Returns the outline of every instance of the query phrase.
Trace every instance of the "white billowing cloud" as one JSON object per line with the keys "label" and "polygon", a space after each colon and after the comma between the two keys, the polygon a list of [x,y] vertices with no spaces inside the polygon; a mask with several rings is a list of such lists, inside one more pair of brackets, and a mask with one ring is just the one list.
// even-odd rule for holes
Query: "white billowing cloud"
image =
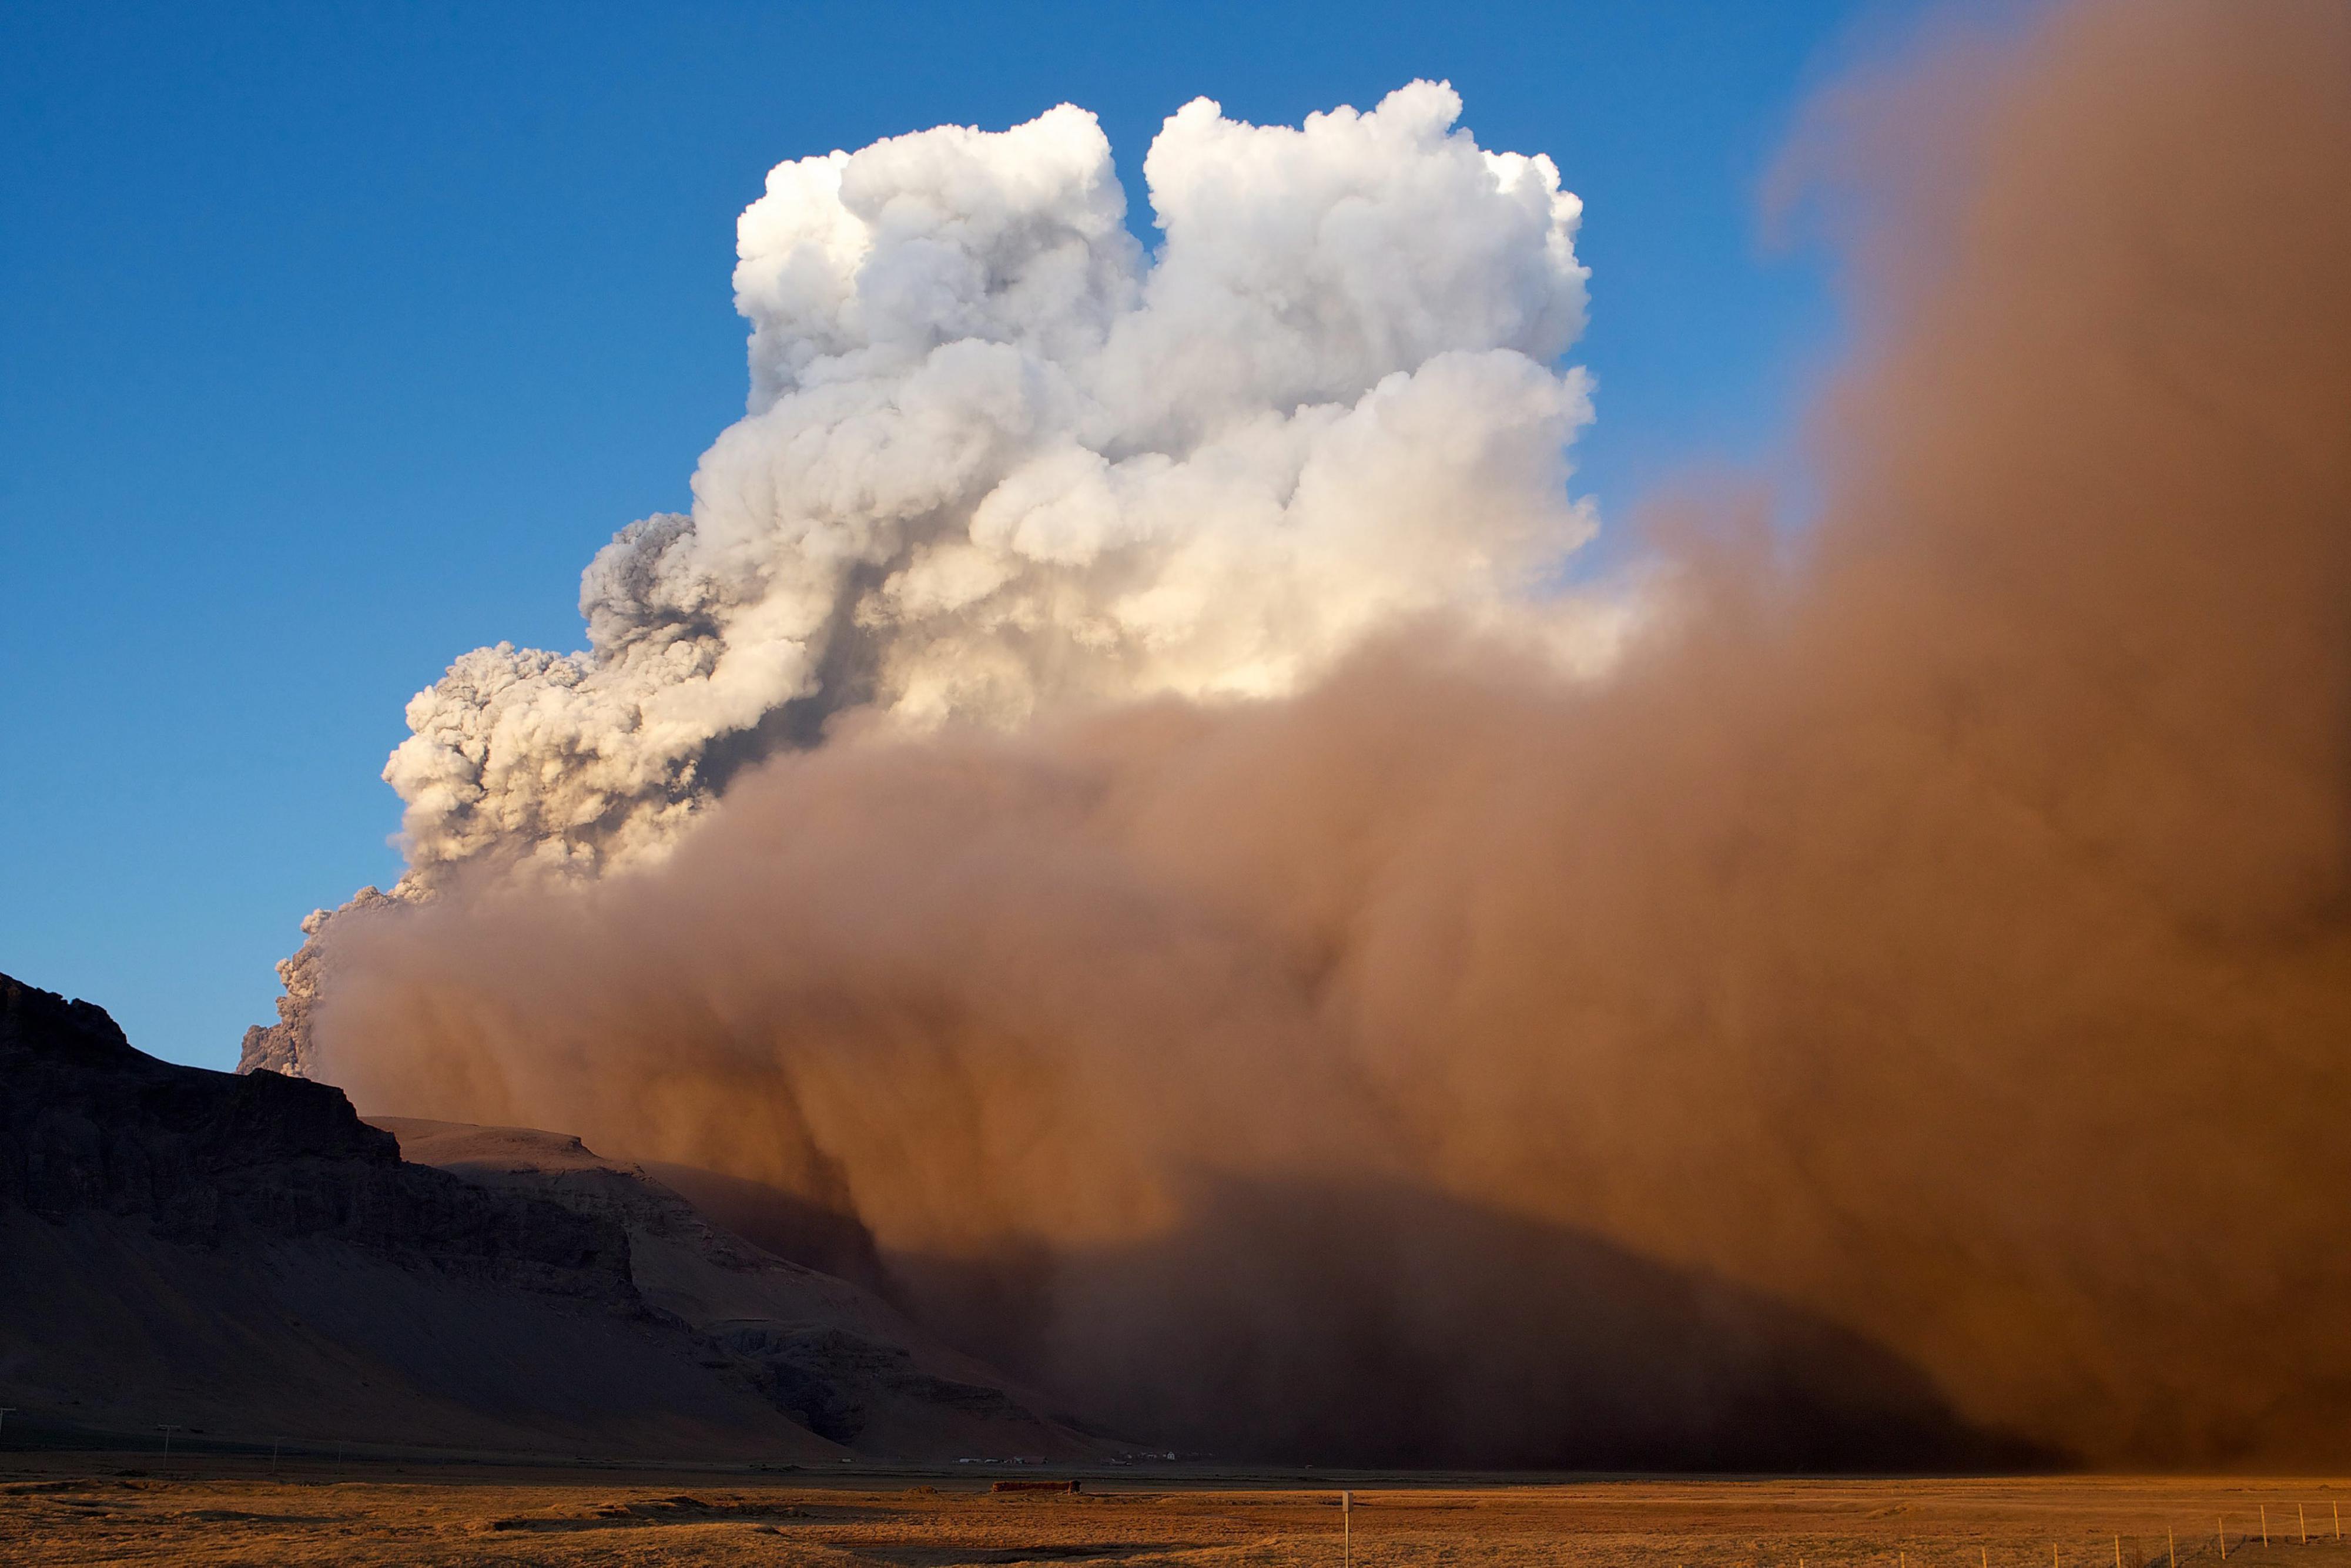
{"label": "white billowing cloud", "polygon": [[1567,496],[1566,446],[1590,414],[1585,379],[1555,364],[1583,325],[1585,274],[1572,248],[1581,208],[1549,160],[1478,149],[1449,87],[1416,81],[1364,114],[1344,108],[1292,128],[1243,125],[1200,99],[1169,119],[1144,164],[1164,244],[1149,257],[1128,232],[1109,146],[1092,115],[1066,105],[1002,133],[946,127],[778,166],[738,225],[737,307],[751,323],[748,412],[701,459],[690,514],[654,516],[621,531],[584,573],[585,653],[477,649],[409,706],[411,729],[384,774],[402,796],[413,877],[478,857],[583,870],[664,843],[747,755],[813,734],[827,714],[863,706],[904,722],[1014,721],[1049,706],[1158,693],[1252,695],[1290,690],[1374,628],[1425,612],[1542,620],[1541,583],[1590,526]]}

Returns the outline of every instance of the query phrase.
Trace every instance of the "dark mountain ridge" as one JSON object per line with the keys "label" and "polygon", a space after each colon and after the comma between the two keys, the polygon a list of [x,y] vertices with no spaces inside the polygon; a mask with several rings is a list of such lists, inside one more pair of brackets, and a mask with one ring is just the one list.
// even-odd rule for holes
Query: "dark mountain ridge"
{"label": "dark mountain ridge", "polygon": [[402,1163],[396,1137],[360,1120],[338,1088],[266,1071],[240,1076],[167,1064],[135,1050],[104,1009],[0,977],[0,1203],[17,1204],[55,1223],[89,1212],[145,1218],[158,1239],[202,1247],[321,1238],[383,1255],[429,1259],[441,1270],[625,1304],[632,1301],[628,1238],[621,1228],[533,1197],[494,1194],[435,1169]]}
{"label": "dark mountain ridge", "polygon": [[666,1187],[552,1134],[432,1126],[457,1170],[402,1160],[401,1137],[361,1120],[338,1088],[263,1071],[240,1076],[172,1065],[136,1051],[104,1009],[0,977],[0,1400],[37,1422],[123,1430],[165,1422],[225,1436],[339,1437],[378,1443],[618,1455],[824,1460],[856,1453],[913,1458],[1095,1452],[1096,1441],[1046,1416],[984,1366],[940,1348],[859,1287],[778,1260],[705,1222]]}

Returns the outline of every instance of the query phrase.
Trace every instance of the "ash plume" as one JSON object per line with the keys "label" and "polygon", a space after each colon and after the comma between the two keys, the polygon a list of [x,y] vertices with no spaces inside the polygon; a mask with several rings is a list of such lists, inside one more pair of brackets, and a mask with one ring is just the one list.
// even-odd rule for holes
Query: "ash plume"
{"label": "ash plume", "polygon": [[1572,250],[1581,208],[1548,159],[1483,152],[1454,124],[1461,106],[1449,87],[1417,81],[1364,114],[1343,109],[1292,129],[1237,124],[1203,99],[1169,118],[1144,165],[1163,243],[1148,258],[1130,234],[1108,143],[1091,113],[1066,105],[1000,134],[947,127],[778,166],[738,225],[737,308],[751,323],[749,411],[702,458],[690,514],[650,517],[618,534],[582,578],[587,652],[476,649],[415,700],[385,777],[403,800],[411,878],[429,888],[445,867],[480,859],[581,872],[662,846],[747,757],[819,734],[828,716],[856,706],[922,725],[958,717],[1012,723],[1054,702],[1287,691],[1386,619],[1435,609],[1498,614],[1522,601],[1591,528],[1565,494],[1564,445],[1590,413],[1583,377],[1552,368],[1583,324],[1585,273]]}
{"label": "ash plume", "polygon": [[[1536,641],[1571,666],[1604,660],[1626,613],[1621,603],[1562,604],[1549,584],[1595,525],[1567,492],[1566,445],[1591,416],[1588,377],[1555,363],[1583,324],[1585,272],[1573,251],[1582,207],[1548,158],[1478,149],[1449,86],[1415,81],[1364,114],[1343,108],[1291,128],[1238,124],[1203,98],[1168,119],[1143,166],[1162,244],[1147,257],[1124,226],[1125,199],[1095,118],[1068,104],[1000,134],[949,126],[779,165],[738,224],[737,308],[751,324],[749,412],[715,443],[694,475],[692,513],[654,515],[622,529],[582,574],[586,651],[476,648],[414,699],[384,777],[402,800],[406,870],[390,897],[428,899],[462,865],[557,882],[661,854],[740,769],[776,751],[816,744],[844,712],[915,730],[954,721],[1017,725],[1035,714],[1165,693],[1210,697],[1285,693],[1398,617],[1442,612]],[[279,966],[278,1023],[246,1030],[240,1070],[314,1071],[310,1015],[329,963],[326,923],[388,896],[372,888],[304,922],[305,946]]]}
{"label": "ash plume", "polygon": [[[475,844],[489,824],[568,860],[583,839],[488,792],[412,817],[413,841],[450,844],[434,899],[381,904],[327,925],[317,1061],[369,1111],[563,1128],[604,1150],[717,1169],[855,1216],[920,1312],[1107,1422],[1234,1454],[1404,1462],[1892,1465],[2026,1453],[2104,1464],[2341,1463],[2351,1391],[2351,15],[2331,4],[2085,1],[2037,17],[2006,46],[1938,54],[1835,95],[1798,154],[1846,246],[1861,341],[1812,423],[1818,516],[1782,539],[1762,497],[1703,490],[1652,512],[1648,608],[1605,665],[1570,672],[1493,612],[1528,558],[1495,542],[1573,537],[1554,465],[1573,385],[1548,372],[1578,297],[1549,166],[1498,165],[1431,129],[1399,141],[1488,182],[1494,225],[1387,229],[1414,310],[1343,271],[1258,316],[1231,272],[1177,273],[1179,160],[1153,154],[1168,249],[1133,304],[1093,249],[1015,225],[1092,315],[1057,316],[1128,434],[1044,457],[1041,538],[1127,541],[1017,582],[1016,599],[1140,548],[1151,579],[1238,520],[1133,534],[1117,471],[1172,472],[1200,433],[1236,385],[1311,407],[1336,433],[1409,368],[1399,399],[1443,383],[1453,429],[1523,432],[1527,444],[1364,444],[1395,465],[1356,503],[1412,546],[1365,569],[1342,529],[1295,570],[1175,636],[1038,647],[983,616],[933,638],[893,622],[862,706],[1025,723],[855,723],[742,770],[667,852],[565,886],[507,873]],[[1245,201],[1306,145],[1193,109],[1170,125],[1204,200]],[[754,337],[760,385],[807,389],[819,360],[916,351],[841,325]],[[814,484],[754,413],[757,465],[705,460],[700,497]],[[560,809],[571,823],[667,820],[631,782]],[[894,575],[987,532],[967,519],[888,556]],[[696,577],[732,614],[783,576]],[[1453,105],[1416,88],[1379,111],[1440,130]],[[1484,272],[1412,259],[1492,234]],[[1452,550],[1474,564],[1420,594],[1395,586]],[[789,297],[830,300],[839,274],[809,261]],[[649,566],[626,602],[684,604]],[[1182,298],[1150,352],[1121,343]],[[853,159],[785,177],[852,186]],[[690,558],[731,560],[698,515]],[[1059,712],[1051,688],[1125,702]]]}

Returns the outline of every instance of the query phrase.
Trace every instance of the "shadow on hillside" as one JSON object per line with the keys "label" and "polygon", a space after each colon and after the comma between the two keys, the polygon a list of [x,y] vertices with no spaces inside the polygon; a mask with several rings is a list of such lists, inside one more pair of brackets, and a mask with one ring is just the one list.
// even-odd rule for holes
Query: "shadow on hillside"
{"label": "shadow on hillside", "polygon": [[1667,1267],[1592,1237],[1423,1191],[1226,1185],[1203,1191],[1187,1227],[1148,1245],[1052,1256],[1039,1251],[976,1264],[914,1257],[890,1259],[904,1303],[936,1332],[1052,1395],[1103,1428],[1229,1458],[1362,1466],[1702,1470],[1917,1470],[2046,1466],[2058,1457],[1962,1421],[1928,1376],[1881,1345],[1824,1319],[1703,1273]]}

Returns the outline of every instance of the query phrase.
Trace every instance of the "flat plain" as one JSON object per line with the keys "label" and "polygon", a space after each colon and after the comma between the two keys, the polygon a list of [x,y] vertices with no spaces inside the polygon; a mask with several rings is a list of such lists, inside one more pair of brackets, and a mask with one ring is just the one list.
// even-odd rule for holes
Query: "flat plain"
{"label": "flat plain", "polygon": [[[968,1471],[858,1475],[290,1463],[270,1475],[266,1458],[105,1455],[47,1453],[0,1457],[0,1562],[14,1564],[825,1564],[913,1568],[1028,1563],[1342,1564],[1559,1564],[1587,1568],[2217,1568],[2223,1525],[2231,1568],[2347,1568],[2351,1552],[2337,1522],[2351,1483],[2341,1478],[1648,1479],[1260,1475],[1198,1470],[1086,1479],[1078,1495],[998,1494]],[[1340,1487],[1353,1496],[1343,1524]]]}

